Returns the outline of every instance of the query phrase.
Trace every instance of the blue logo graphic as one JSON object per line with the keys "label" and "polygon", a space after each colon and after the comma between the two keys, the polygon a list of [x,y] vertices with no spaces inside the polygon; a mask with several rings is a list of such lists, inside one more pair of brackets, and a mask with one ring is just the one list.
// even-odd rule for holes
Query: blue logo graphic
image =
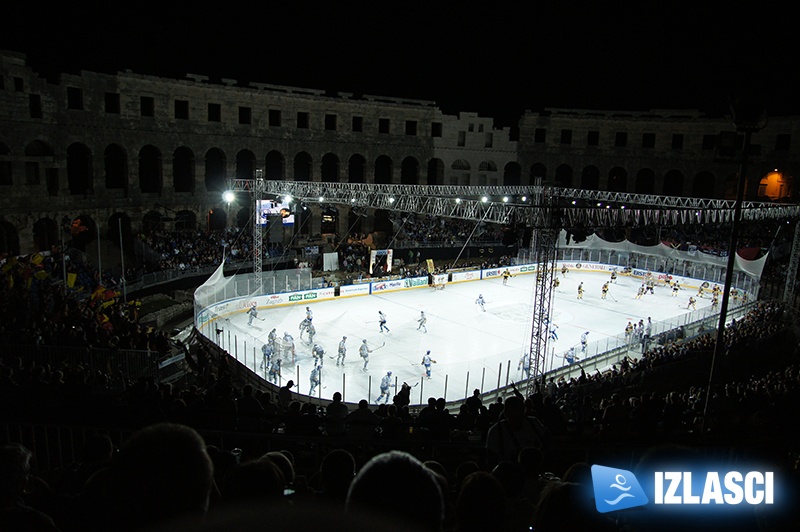
{"label": "blue logo graphic", "polygon": [[601,513],[605,513],[649,504],[649,501],[634,474],[630,471],[597,465],[592,465],[591,470],[596,509]]}

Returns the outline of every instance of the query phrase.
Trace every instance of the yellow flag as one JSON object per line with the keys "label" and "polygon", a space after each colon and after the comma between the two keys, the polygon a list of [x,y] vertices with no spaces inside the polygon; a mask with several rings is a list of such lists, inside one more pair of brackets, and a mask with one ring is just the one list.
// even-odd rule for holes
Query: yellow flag
{"label": "yellow flag", "polygon": [[433,273],[435,271],[434,262],[432,259],[426,259],[427,267],[429,273]]}
{"label": "yellow flag", "polygon": [[77,274],[73,273],[68,273],[67,276],[67,286],[71,288],[73,287],[77,278]]}

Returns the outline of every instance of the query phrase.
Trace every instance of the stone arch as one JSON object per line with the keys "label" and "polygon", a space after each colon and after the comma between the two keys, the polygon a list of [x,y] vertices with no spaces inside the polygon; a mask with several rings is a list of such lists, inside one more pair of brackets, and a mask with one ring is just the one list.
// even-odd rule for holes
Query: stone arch
{"label": "stone arch", "polygon": [[338,229],[339,210],[334,205],[328,205],[323,207],[320,214],[321,218],[320,223],[320,234],[336,234]]}
{"label": "stone arch", "polygon": [[146,145],[139,151],[139,184],[140,192],[145,193],[161,193],[163,186],[162,154],[154,145]]}
{"label": "stone arch", "polygon": [[581,188],[585,190],[600,190],[600,173],[598,168],[592,164],[583,168],[581,176]]}
{"label": "stone arch", "polygon": [[607,190],[610,192],[627,192],[627,185],[628,173],[623,167],[614,167],[609,171],[608,178],[608,185]]}
{"label": "stone arch", "polygon": [[173,187],[175,192],[193,192],[195,179],[195,163],[193,151],[189,147],[182,146],[177,148],[173,153]]}
{"label": "stone arch", "polygon": [[181,210],[176,213],[174,226],[177,231],[194,231],[197,227],[197,216],[192,210]]}
{"label": "stone arch", "polygon": [[79,250],[85,252],[89,244],[96,240],[97,236],[98,228],[96,223],[92,217],[86,214],[81,214],[71,220],[69,229],[70,235],[70,245],[74,248]]}
{"label": "stone arch", "polygon": [[[513,161],[506,164],[504,168],[503,183],[506,186],[520,186],[522,179],[522,167],[516,162]],[[489,163],[493,166],[496,172],[496,167],[493,163]]]}
{"label": "stone arch", "polygon": [[3,142],[0,142],[0,186],[7,185],[13,185],[13,170],[10,147]]}
{"label": "stone arch", "polygon": [[321,178],[322,182],[337,183],[340,181],[339,173],[340,163],[338,156],[332,153],[328,153],[323,156],[321,166]]}
{"label": "stone arch", "polygon": [[568,188],[572,188],[573,176],[574,172],[572,166],[565,164],[561,164],[556,168],[555,177],[555,186],[560,187]]}
{"label": "stone arch", "polygon": [[120,246],[120,235],[124,246],[124,253],[127,255],[133,252],[134,240],[134,236],[131,218],[126,212],[115,212],[108,218],[108,240],[118,247]]}
{"label": "stone arch", "polygon": [[207,219],[207,225],[208,231],[223,231],[227,225],[227,214],[224,208],[212,208],[208,210]]}
{"label": "stone arch", "polygon": [[536,163],[531,166],[529,174],[529,183],[526,185],[535,185],[537,178],[541,177],[543,182],[547,176],[547,169],[545,165],[541,163]]}
{"label": "stone arch", "polygon": [[272,150],[266,154],[265,161],[265,179],[270,180],[283,180],[285,177],[285,159],[282,153],[276,150]]}
{"label": "stone arch", "polygon": [[364,215],[362,214],[360,209],[358,210],[350,208],[348,212],[348,219],[349,235],[357,235],[363,232],[363,223]]}
{"label": "stone arch", "polygon": [[715,197],[715,177],[711,172],[703,171],[694,176],[692,187],[692,197],[697,198],[702,198],[711,199]]}
{"label": "stone arch", "polygon": [[60,237],[58,229],[58,223],[54,220],[50,218],[41,218],[33,224],[33,236],[35,249],[38,251],[50,251],[54,246],[58,246],[60,242]]}
{"label": "stone arch", "polygon": [[15,226],[7,220],[0,220],[0,256],[7,254],[8,255],[15,256],[20,255],[20,245],[18,232]]}
{"label": "stone arch", "polygon": [[419,184],[420,162],[415,158],[410,156],[403,159],[401,163],[401,184],[415,185]]}
{"label": "stone arch", "polygon": [[244,206],[236,210],[235,217],[235,223],[237,228],[243,229],[251,225],[251,217],[253,214],[251,208]]}
{"label": "stone arch", "polygon": [[[236,166],[235,175],[237,179],[252,179],[255,177],[256,159],[255,154],[251,151],[247,149],[241,149],[236,155]],[[227,191],[227,182],[225,188]]]}
{"label": "stone arch", "polygon": [[635,183],[635,193],[646,194],[655,194],[655,174],[651,168],[642,168],[637,173]]}
{"label": "stone arch", "polygon": [[444,164],[442,160],[438,158],[433,158],[428,162],[427,169],[427,185],[440,185],[444,184]]}
{"label": "stone arch", "polygon": [[683,196],[684,181],[685,181],[684,175],[680,171],[672,169],[665,173],[663,187],[663,195],[670,196]]}
{"label": "stone arch", "polygon": [[143,215],[141,224],[142,232],[143,234],[148,235],[163,229],[163,225],[162,214],[159,212],[154,210],[150,210]]}
{"label": "stone arch", "polygon": [[374,179],[376,184],[392,184],[393,163],[390,157],[386,155],[381,155],[376,159],[375,164]]}
{"label": "stone arch", "polygon": [[206,190],[210,192],[223,192],[227,186],[226,180],[227,172],[227,162],[225,154],[220,148],[210,148],[205,155],[205,182]]}
{"label": "stone arch", "polygon": [[69,193],[72,195],[87,195],[93,193],[93,184],[92,157],[91,152],[85,144],[76,142],[71,144],[67,149],[66,167]]}
{"label": "stone arch", "polygon": [[310,154],[304,151],[297,153],[294,159],[293,170],[293,180],[298,181],[304,181],[308,182],[312,181],[312,158]]}
{"label": "stone arch", "polygon": [[348,161],[348,183],[366,183],[366,161],[365,157],[359,154],[352,154]]}
{"label": "stone arch", "polygon": [[[25,160],[25,185],[39,185],[41,181],[41,166],[48,168],[54,164],[54,153],[52,147],[43,141],[37,139],[32,141],[26,145],[24,152]],[[59,187],[57,172],[52,175],[48,175],[47,188],[51,194],[57,194]]]}
{"label": "stone arch", "polygon": [[109,144],[104,151],[105,186],[107,190],[120,189],[124,190],[128,188],[128,158],[127,153],[124,148],[117,144]]}

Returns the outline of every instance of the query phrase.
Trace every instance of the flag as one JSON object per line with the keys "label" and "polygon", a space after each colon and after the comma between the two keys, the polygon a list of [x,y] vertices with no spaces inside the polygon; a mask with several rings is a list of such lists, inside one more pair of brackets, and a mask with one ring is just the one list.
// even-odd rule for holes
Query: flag
{"label": "flag", "polygon": [[435,271],[434,262],[432,259],[426,259],[427,267],[429,273],[433,273]]}

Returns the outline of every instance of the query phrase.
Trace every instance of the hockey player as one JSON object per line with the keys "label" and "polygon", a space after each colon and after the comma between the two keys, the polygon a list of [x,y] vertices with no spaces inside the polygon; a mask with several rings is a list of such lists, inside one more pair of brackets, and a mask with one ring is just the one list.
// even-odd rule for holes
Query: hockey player
{"label": "hockey player", "polygon": [[391,385],[391,380],[392,372],[388,371],[382,378],[380,382],[380,396],[376,400],[376,404],[379,404],[381,400],[385,397],[385,403],[389,404],[388,403],[390,398],[390,393],[389,389]]}
{"label": "hockey player", "polygon": [[645,292],[645,286],[643,283],[639,288],[635,297],[635,299],[641,299]]}
{"label": "hockey player", "polygon": [[257,316],[258,312],[255,303],[254,302],[248,311],[247,310],[248,317],[249,315],[248,322],[248,326],[252,326],[253,319],[259,317]]}
{"label": "hockey player", "polygon": [[677,297],[680,287],[679,283],[677,280],[673,283],[672,290],[672,297]]}
{"label": "hockey player", "polygon": [[564,357],[567,364],[571,365],[578,361],[579,360],[575,353],[575,347],[573,346],[565,353]]}
{"label": "hockey player", "polygon": [[311,351],[314,358],[314,365],[317,366],[317,365],[322,366],[324,361],[324,357],[325,351],[319,344],[314,344]]}
{"label": "hockey player", "polygon": [[432,359],[429,349],[422,358],[421,364],[425,367],[426,375],[425,375],[430,381],[431,375],[431,364],[436,362],[436,360]]}
{"label": "hockey player", "polygon": [[346,354],[346,343],[347,337],[343,336],[339,344],[337,353],[336,364],[338,366],[343,366]]}
{"label": "hockey player", "polygon": [[273,353],[276,351],[276,345],[277,335],[276,328],[273,328],[270,332],[268,336],[268,343],[271,346]]}
{"label": "hockey player", "polygon": [[587,348],[589,331],[585,331],[581,336],[580,338],[581,348],[582,353],[585,353]]}
{"label": "hockey player", "polygon": [[482,294],[479,294],[478,298],[476,299],[475,303],[478,304],[482,311],[485,312],[485,301],[483,298]]}
{"label": "hockey player", "polygon": [[509,269],[506,268],[503,272],[502,274],[503,280],[503,285],[506,285],[508,280],[508,278],[512,276],[510,273]]}
{"label": "hockey player", "polygon": [[626,342],[629,343],[632,341],[633,331],[634,331],[634,327],[631,321],[630,320],[625,328],[625,334]]}
{"label": "hockey player", "polygon": [[706,283],[702,283],[698,288],[697,298],[703,298],[704,290],[705,287],[702,285]]}
{"label": "hockey player", "polygon": [[696,301],[694,297],[690,297],[687,305],[687,309],[697,310],[696,309]]}
{"label": "hockey player", "polygon": [[266,371],[270,369],[271,363],[271,358],[273,353],[273,349],[269,342],[262,345],[262,358],[261,369]]}
{"label": "hockey player", "polygon": [[550,339],[553,341],[557,341],[558,337],[557,333],[558,325],[554,323],[550,323],[549,325],[549,329]]}
{"label": "hockey player", "polygon": [[283,337],[283,354],[284,358],[291,356],[292,364],[293,365],[295,364],[296,352],[293,337],[286,330]]}
{"label": "hockey player", "polygon": [[565,277],[569,270],[566,265],[562,265],[561,272],[563,274],[561,275]]}
{"label": "hockey player", "polygon": [[389,328],[385,326],[387,321],[385,314],[381,311],[379,311],[379,331],[380,333],[384,332],[384,328],[386,332],[390,332]]}
{"label": "hockey player", "polygon": [[577,298],[578,300],[582,300],[583,298],[584,290],[583,286],[583,282],[580,282],[580,283],[577,290]]}
{"label": "hockey player", "polygon": [[717,294],[715,294],[712,296],[712,300],[711,305],[712,310],[716,310],[718,307],[719,303],[719,299]]}
{"label": "hockey player", "polygon": [[315,326],[311,323],[310,322],[308,326],[309,344],[313,344],[316,331]]}
{"label": "hockey player", "polygon": [[554,277],[552,286],[554,290],[555,289],[558,289],[560,282],[558,278],[559,277]]}
{"label": "hockey player", "polygon": [[309,330],[310,324],[311,326],[311,322],[308,318],[304,318],[299,325],[300,337],[301,341],[303,337],[303,332]]}
{"label": "hockey player", "polygon": [[269,369],[268,377],[269,381],[275,384],[280,384],[281,370],[281,359],[276,357],[276,358],[272,363]]}
{"label": "hockey player", "polygon": [[309,377],[310,381],[310,385],[309,396],[313,396],[317,387],[320,383],[321,379],[321,366],[315,366],[311,372]]}
{"label": "hockey player", "polygon": [[426,334],[427,332],[427,328],[426,326],[427,318],[425,315],[424,311],[421,311],[421,314],[419,319],[417,320],[419,324],[417,330],[423,329]]}
{"label": "hockey player", "polygon": [[366,373],[369,361],[369,355],[372,351],[368,346],[366,339],[363,339],[362,344],[359,349],[359,354],[364,361],[364,365],[362,369]]}
{"label": "hockey player", "polygon": [[518,371],[521,369],[526,379],[530,378],[530,368],[531,370],[530,361],[530,356],[527,354],[523,354],[519,361],[518,366]]}
{"label": "hockey player", "polygon": [[309,307],[306,307],[306,318],[305,318],[310,324],[313,319],[313,314]]}
{"label": "hockey player", "polygon": [[609,289],[609,283],[607,282],[605,283],[604,283],[601,290],[602,292],[601,299],[605,300],[607,296]]}
{"label": "hockey player", "polygon": [[652,295],[654,295],[654,292],[655,280],[651,278],[647,280],[646,287],[646,293],[648,292]]}
{"label": "hockey player", "polygon": [[616,283],[617,281],[617,274],[616,270],[612,270],[610,278],[610,282],[612,283]]}

